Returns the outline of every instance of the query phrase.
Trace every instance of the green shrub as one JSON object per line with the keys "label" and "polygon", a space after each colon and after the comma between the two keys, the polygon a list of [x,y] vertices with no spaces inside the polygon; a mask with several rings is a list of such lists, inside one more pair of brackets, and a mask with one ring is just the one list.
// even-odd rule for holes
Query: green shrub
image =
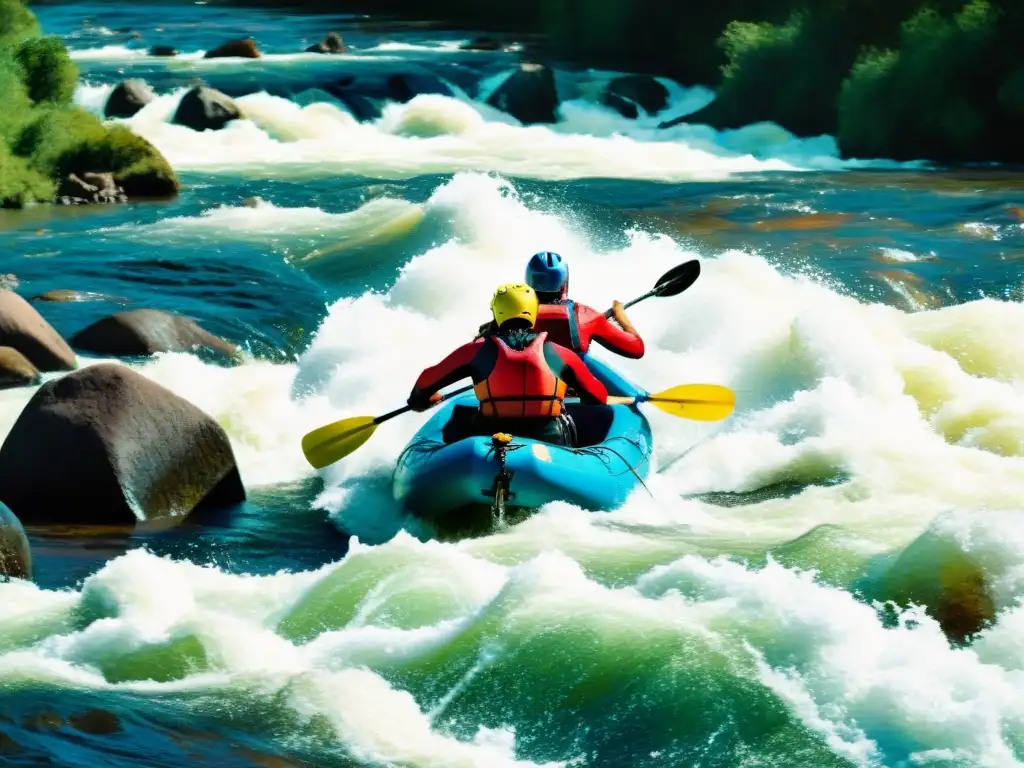
{"label": "green shrub", "polygon": [[[952,18],[930,9],[920,10],[903,25],[898,51],[865,50],[842,86],[839,102],[839,144],[845,155],[890,157],[896,159],[926,158],[953,161],[995,159],[1000,151],[991,143],[999,128],[996,123],[1005,117],[999,104],[1000,85],[1006,81],[1000,60],[999,13],[985,0],[973,0]],[[1006,90],[1003,95],[1009,99],[1013,92]]]}
{"label": "green shrub", "polygon": [[17,138],[23,125],[30,119],[32,106],[23,82],[21,68],[9,47],[0,44],[0,104],[0,143],[9,144]]}
{"label": "green shrub", "polygon": [[78,79],[78,71],[71,59],[66,48],[58,38],[48,37],[46,38],[34,38],[24,41],[18,49],[17,57],[25,73],[25,82],[29,96],[34,102],[52,102],[58,104],[71,104]]}
{"label": "green shrub", "polygon": [[37,19],[20,0],[0,0],[0,45],[10,42],[19,42],[23,39],[40,34],[40,29]]}
{"label": "green shrub", "polygon": [[7,208],[18,207],[33,201],[53,199],[55,187],[52,181],[29,166],[25,159],[12,154],[5,143],[0,142],[0,206]]}

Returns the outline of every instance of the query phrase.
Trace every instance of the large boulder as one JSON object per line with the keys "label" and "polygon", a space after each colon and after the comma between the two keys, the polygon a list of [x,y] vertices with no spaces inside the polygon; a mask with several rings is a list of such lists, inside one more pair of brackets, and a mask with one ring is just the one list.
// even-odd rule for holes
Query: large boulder
{"label": "large boulder", "polygon": [[140,309],[121,312],[101,319],[71,337],[71,345],[77,349],[103,355],[126,356],[143,356],[161,352],[190,351],[202,347],[209,348],[231,358],[237,358],[239,351],[236,346],[208,332],[189,319],[161,311],[149,309]]}
{"label": "large boulder", "polygon": [[642,75],[628,75],[618,77],[609,82],[602,94],[602,103],[614,109],[627,118],[637,119],[640,110],[649,115],[657,114],[668,105],[669,90],[659,81],[653,77]]}
{"label": "large boulder", "polygon": [[0,347],[0,390],[37,384],[41,378],[40,373],[36,367],[18,351],[11,347]]}
{"label": "large boulder", "polygon": [[345,52],[345,48],[343,39],[337,32],[330,32],[325,36],[323,40],[308,47],[305,52],[325,54],[340,54]]}
{"label": "large boulder", "polygon": [[23,355],[39,370],[45,372],[75,369],[77,363],[74,352],[52,326],[21,296],[9,290],[0,290],[0,346],[12,347]]}
{"label": "large boulder", "polygon": [[134,78],[123,81],[116,86],[107,100],[104,113],[107,118],[130,118],[155,99],[155,94],[153,90],[144,80]]}
{"label": "large boulder", "polygon": [[547,66],[538,63],[524,62],[487,100],[488,104],[512,116],[525,125],[557,122],[556,111],[559,105],[557,90],[553,73]]}
{"label": "large boulder", "polygon": [[0,502],[0,575],[26,579],[31,578],[32,572],[32,566],[31,553],[27,537],[20,521],[4,503]]}
{"label": "large boulder", "polygon": [[253,38],[244,38],[230,41],[207,52],[204,56],[205,59],[220,58],[259,58],[261,55]]}
{"label": "large boulder", "polygon": [[210,416],[170,391],[122,365],[109,363],[93,365],[42,385],[23,410],[0,449],[0,495],[26,524],[79,524],[118,525],[185,516],[197,510],[222,508],[245,501],[245,493],[227,434]]}
{"label": "large boulder", "polygon": [[173,117],[173,122],[200,131],[221,129],[229,122],[243,117],[242,111],[230,97],[219,91],[202,86],[195,86],[183,96]]}

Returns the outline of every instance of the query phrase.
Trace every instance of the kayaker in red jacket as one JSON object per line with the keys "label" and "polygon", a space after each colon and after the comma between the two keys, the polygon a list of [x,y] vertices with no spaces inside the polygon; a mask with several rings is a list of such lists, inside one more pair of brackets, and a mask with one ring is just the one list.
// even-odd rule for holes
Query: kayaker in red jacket
{"label": "kayaker in red jacket", "polygon": [[[526,268],[526,281],[538,293],[539,309],[535,329],[539,332],[547,332],[550,340],[581,354],[588,352],[593,341],[621,356],[633,359],[642,358],[645,352],[644,342],[630,322],[621,302],[613,301],[613,315],[619,326],[613,323],[600,312],[588,306],[568,299],[568,265],[560,255],[552,252],[539,252],[532,257]],[[494,333],[494,323],[480,327],[480,334]]]}
{"label": "kayaker in red jacket", "polygon": [[407,403],[416,410],[424,410],[437,400],[439,390],[464,378],[471,378],[480,404],[473,425],[473,434],[510,433],[517,436],[566,445],[575,443],[575,427],[563,404],[567,389],[571,386],[584,404],[606,404],[607,389],[589,370],[576,353],[547,339],[547,333],[534,331],[538,309],[537,293],[526,284],[504,284],[497,289],[490,305],[497,331],[461,346],[439,363],[421,372]]}

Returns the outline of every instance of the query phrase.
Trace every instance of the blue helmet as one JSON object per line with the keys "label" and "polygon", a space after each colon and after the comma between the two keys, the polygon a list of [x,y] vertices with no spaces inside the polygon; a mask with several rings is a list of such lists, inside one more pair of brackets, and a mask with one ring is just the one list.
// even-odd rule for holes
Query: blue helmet
{"label": "blue helmet", "polygon": [[537,293],[559,293],[568,280],[569,274],[568,265],[559,254],[551,252],[540,252],[533,255],[526,268],[526,281]]}

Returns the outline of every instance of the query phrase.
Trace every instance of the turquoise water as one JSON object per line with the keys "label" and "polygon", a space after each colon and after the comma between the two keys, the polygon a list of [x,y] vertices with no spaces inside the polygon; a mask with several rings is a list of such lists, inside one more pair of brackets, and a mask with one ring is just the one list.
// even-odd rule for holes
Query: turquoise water
{"label": "turquoise water", "polygon": [[[145,76],[160,98],[126,124],[155,143],[181,172],[180,199],[107,208],[0,212],[0,273],[15,273],[23,296],[60,288],[97,292],[122,300],[38,305],[65,336],[126,305],[182,312],[247,350],[239,367],[184,353],[127,363],[207,410],[230,434],[250,500],[219,525],[143,535],[32,530],[37,582],[0,584],[0,747],[6,764],[77,766],[512,766],[1016,765],[1024,760],[1024,514],[1024,308],[1024,176],[1009,169],[952,170],[837,158],[830,138],[798,140],[769,125],[722,133],[687,125],[659,133],[660,119],[697,108],[711,96],[698,87],[675,86],[665,115],[629,122],[596,104],[605,73],[560,68],[561,122],[527,129],[480,104],[514,56],[455,51],[464,34],[204,5],[37,5],[45,30],[65,37],[83,73],[78,102],[95,110],[120,78]],[[425,414],[392,420],[350,459],[315,474],[298,446],[304,432],[345,415],[382,413],[401,404],[419,371],[465,340],[485,318],[493,285],[519,275],[528,255],[546,248],[570,258],[574,295],[598,308],[642,294],[671,266],[698,256],[703,276],[680,298],[644,302],[629,313],[649,346],[645,359],[614,364],[651,391],[685,382],[721,382],[737,391],[737,413],[722,425],[686,422],[652,411],[657,467],[647,493],[602,514],[555,503],[511,528],[464,541],[440,541],[391,502],[390,468]],[[316,86],[353,72],[374,77],[417,66],[442,74],[459,92],[387,106],[380,120],[359,124]],[[249,117],[218,133],[197,134],[166,122],[182,92],[197,76],[236,95]],[[239,34],[252,34],[268,56],[258,61],[201,61],[197,53]],[[295,54],[334,28],[354,49],[341,59]],[[6,433],[32,392],[0,394],[0,431]],[[178,61],[143,55],[155,43],[178,47]]]}

